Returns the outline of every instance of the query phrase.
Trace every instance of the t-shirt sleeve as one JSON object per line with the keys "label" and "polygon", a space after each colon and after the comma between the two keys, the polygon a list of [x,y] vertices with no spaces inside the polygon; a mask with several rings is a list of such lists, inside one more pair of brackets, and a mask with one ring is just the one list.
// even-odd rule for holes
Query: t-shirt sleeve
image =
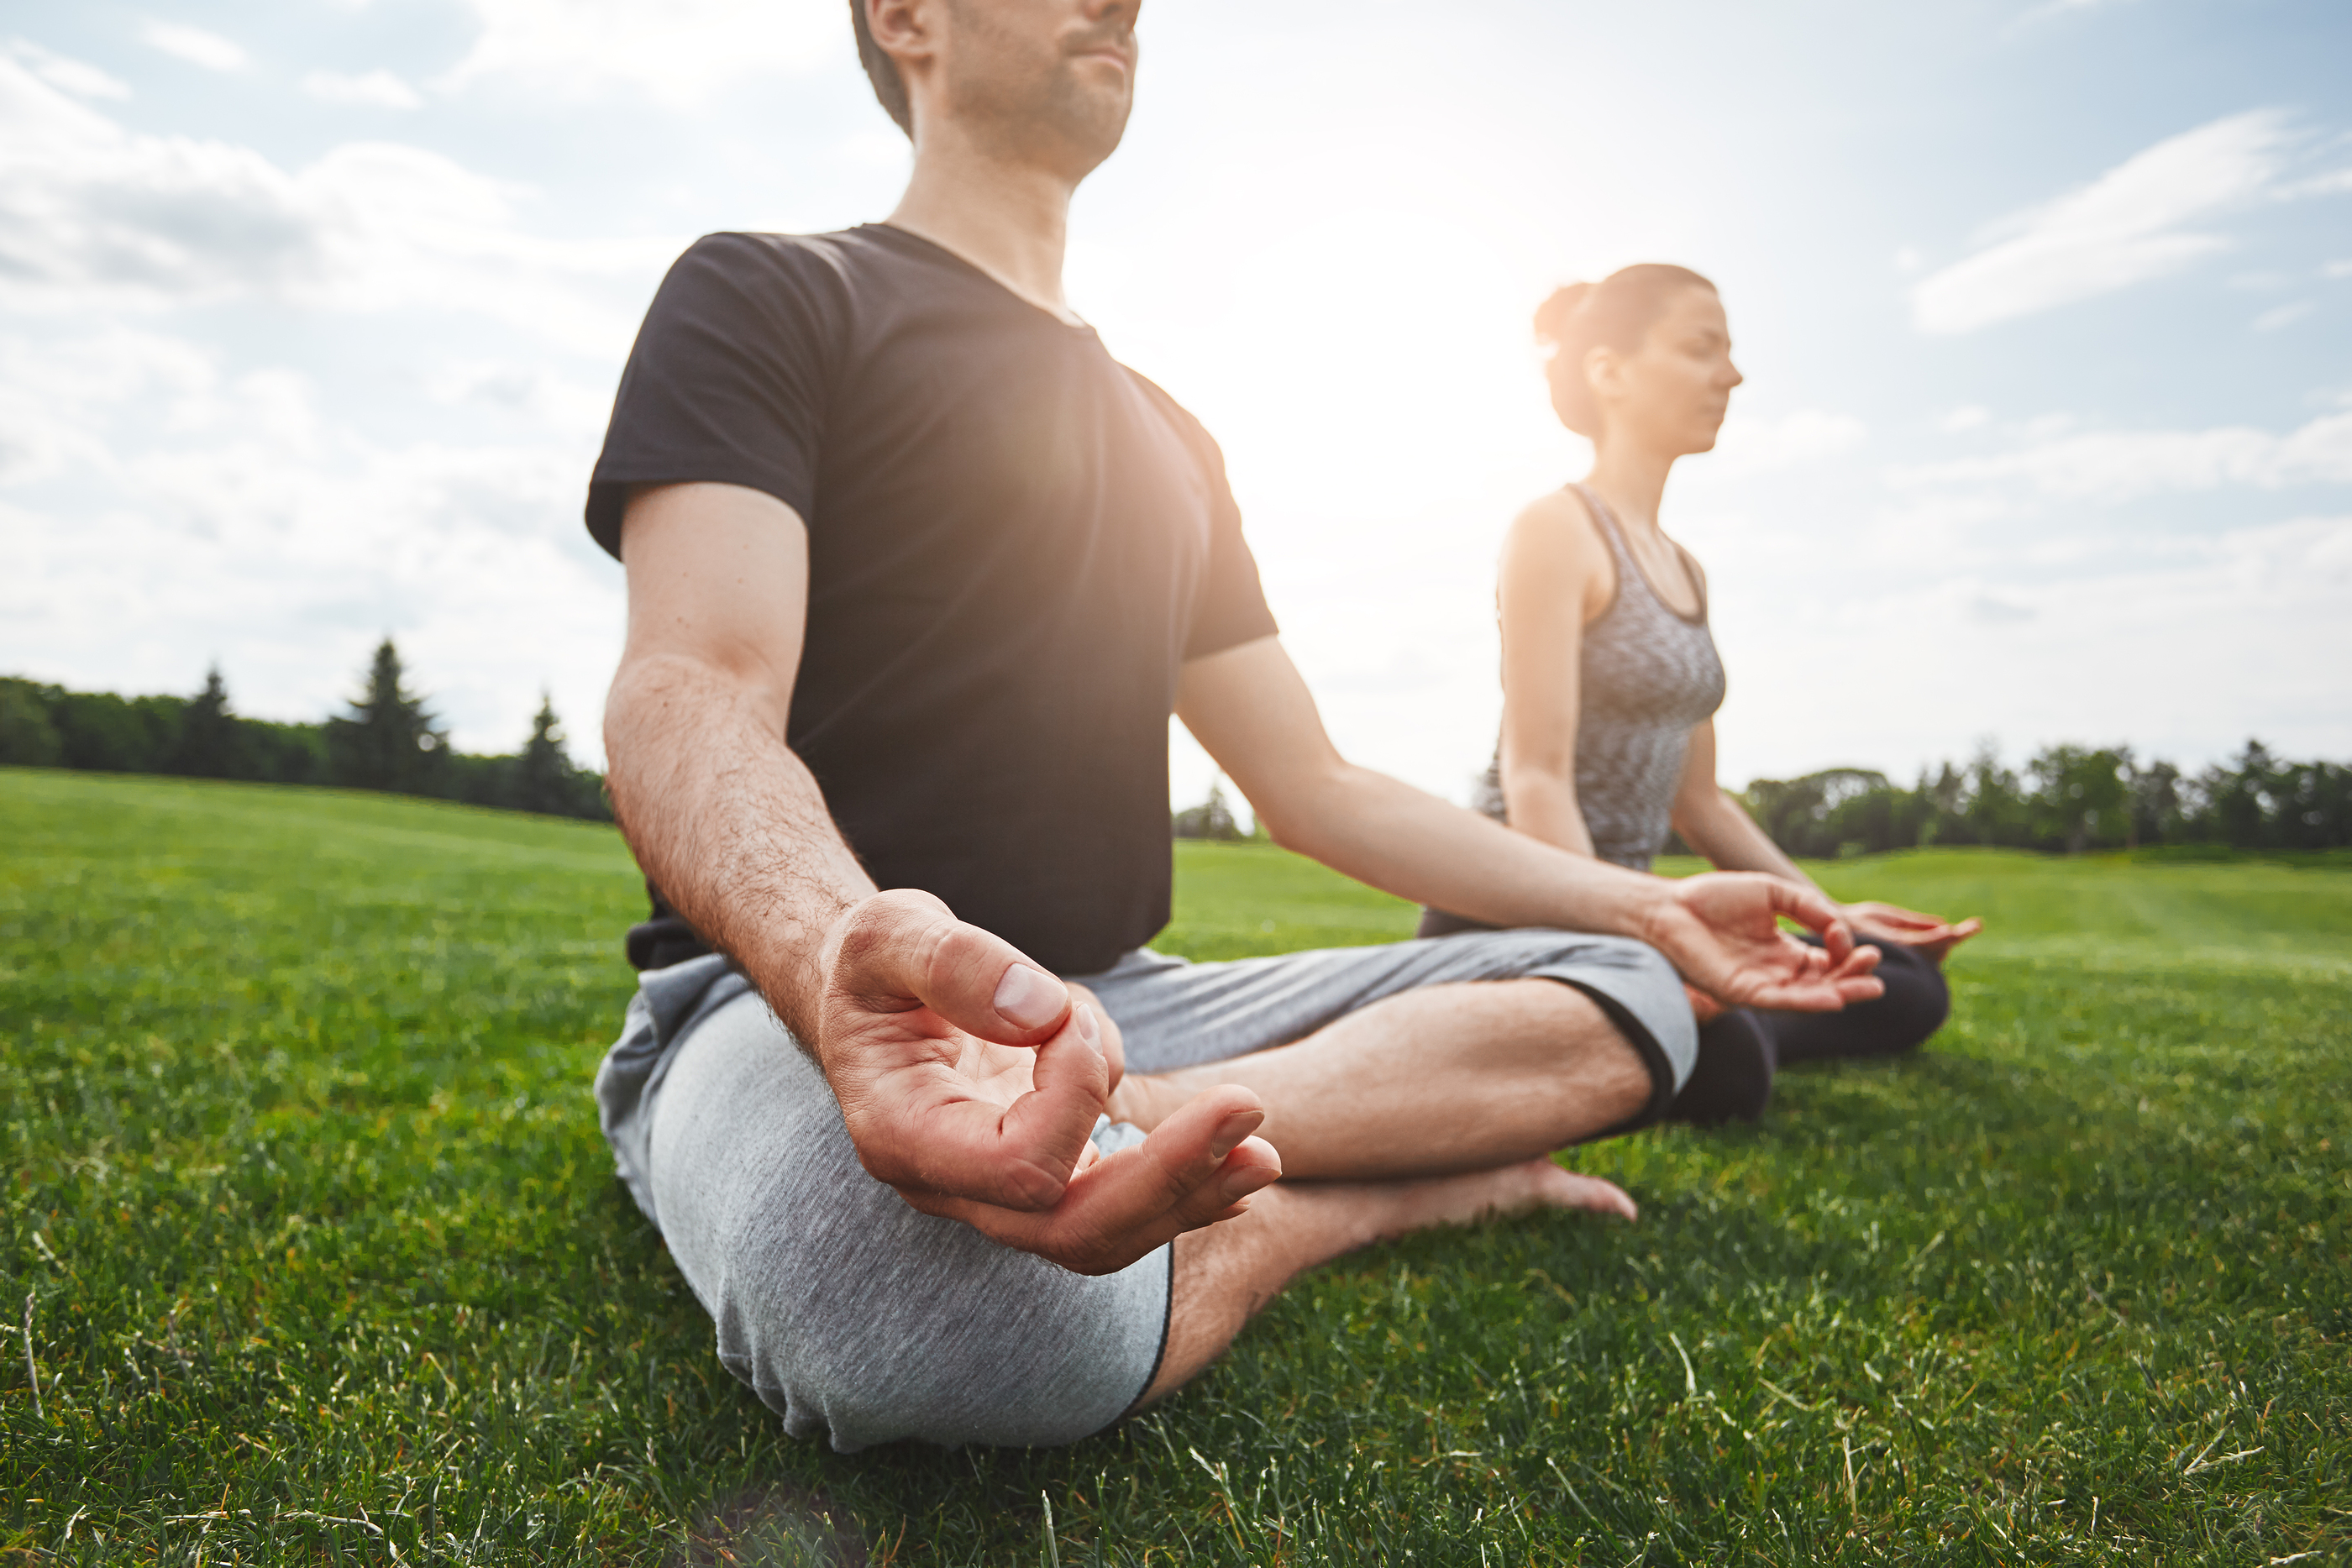
{"label": "t-shirt sleeve", "polygon": [[1258,568],[1244,536],[1238,505],[1231,490],[1220,448],[1196,422],[1191,426],[1194,446],[1201,452],[1210,486],[1213,509],[1210,555],[1184,650],[1185,660],[1199,658],[1277,633],[1277,625],[1265,597]]}
{"label": "t-shirt sleeve", "polygon": [[726,483],[764,491],[808,518],[826,411],[832,349],[826,325],[842,315],[823,301],[831,269],[792,242],[764,236],[721,234],[701,238],[673,264],[648,311],[622,376],[604,444],[592,476],[586,510],[587,528],[603,548],[618,559],[622,518],[631,486],[690,482]]}

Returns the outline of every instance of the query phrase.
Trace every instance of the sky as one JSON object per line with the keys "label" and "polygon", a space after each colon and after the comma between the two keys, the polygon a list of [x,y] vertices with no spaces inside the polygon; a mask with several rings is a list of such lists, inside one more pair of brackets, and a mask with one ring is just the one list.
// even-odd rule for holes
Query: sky
{"label": "sky", "polygon": [[[1897,776],[1992,740],[2009,758],[2067,739],[2200,766],[2256,737],[2294,757],[2352,758],[2352,10],[2335,0],[1945,0],[1937,5],[1365,1],[1345,7],[1155,0],[1142,11],[1139,100],[1125,145],[1077,199],[1070,297],[1117,355],[1171,390],[1220,438],[1283,634],[1348,755],[1459,800],[1491,748],[1499,711],[1492,572],[1509,519],[1590,461],[1550,415],[1528,322],[1552,286],[1647,259],[1696,267],[1721,287],[1745,373],[1717,452],[1678,465],[1664,521],[1706,564],[1731,690],[1717,723],[1725,782],[1858,765]],[[513,750],[545,690],[591,764],[625,610],[620,572],[580,525],[584,486],[634,328],[669,260],[716,229],[830,230],[886,214],[907,172],[907,147],[866,89],[839,0],[0,0],[0,670],[87,689],[192,692],[216,662],[242,713],[308,720],[339,709],[387,632],[462,748]],[[1199,800],[1213,766],[1178,734],[1171,796]]]}

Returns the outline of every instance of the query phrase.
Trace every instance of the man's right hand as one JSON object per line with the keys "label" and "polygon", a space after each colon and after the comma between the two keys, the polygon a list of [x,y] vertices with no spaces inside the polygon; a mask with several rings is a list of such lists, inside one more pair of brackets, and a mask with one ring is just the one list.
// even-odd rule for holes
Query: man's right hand
{"label": "man's right hand", "polygon": [[1280,1159],[1268,1143],[1250,1135],[1264,1118],[1255,1094],[1231,1084],[1204,1092],[1154,1128],[1144,1142],[1105,1158],[1088,1138],[1111,1088],[1111,1024],[1060,981],[992,934],[959,921],[931,894],[901,889],[875,894],[846,910],[827,935],[815,1051],[864,1167],[920,1211],[967,1222],[992,1239],[1085,1274],[1112,1273],[1181,1234],[1241,1213],[1249,1196],[1280,1176]]}

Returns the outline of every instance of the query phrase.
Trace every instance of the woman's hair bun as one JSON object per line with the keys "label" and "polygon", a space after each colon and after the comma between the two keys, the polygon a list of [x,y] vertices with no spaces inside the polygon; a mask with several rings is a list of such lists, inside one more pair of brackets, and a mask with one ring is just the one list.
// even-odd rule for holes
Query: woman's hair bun
{"label": "woman's hair bun", "polygon": [[1577,282],[1559,287],[1538,307],[1534,319],[1535,337],[1539,343],[1557,346],[1563,340],[1569,321],[1590,297],[1596,286],[1589,282]]}
{"label": "woman's hair bun", "polygon": [[1714,290],[1714,285],[1700,274],[1678,266],[1650,263],[1624,267],[1599,283],[1574,283],[1556,289],[1536,311],[1535,338],[1549,350],[1549,372],[1555,411],[1570,429],[1593,438],[1599,434],[1601,416],[1586,380],[1584,361],[1591,348],[1602,344],[1626,353],[1636,352],[1649,328],[1676,292],[1693,287]]}

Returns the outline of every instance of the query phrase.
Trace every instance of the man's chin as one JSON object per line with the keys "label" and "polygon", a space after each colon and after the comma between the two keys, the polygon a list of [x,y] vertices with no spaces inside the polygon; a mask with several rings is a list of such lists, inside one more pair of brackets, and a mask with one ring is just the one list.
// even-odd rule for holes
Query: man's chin
{"label": "man's chin", "polygon": [[1062,138],[1077,156],[1088,159],[1088,170],[1110,157],[1120,145],[1132,109],[1132,95],[1123,85],[1114,90],[1106,84],[1081,83],[1055,110],[1055,118],[1061,129]]}
{"label": "man's chin", "polygon": [[1062,172],[1074,183],[1081,180],[1114,154],[1122,141],[1126,118],[1123,109],[1116,120],[1107,123],[1097,120],[1062,120],[1059,134],[1052,138],[1055,150],[1053,159]]}

